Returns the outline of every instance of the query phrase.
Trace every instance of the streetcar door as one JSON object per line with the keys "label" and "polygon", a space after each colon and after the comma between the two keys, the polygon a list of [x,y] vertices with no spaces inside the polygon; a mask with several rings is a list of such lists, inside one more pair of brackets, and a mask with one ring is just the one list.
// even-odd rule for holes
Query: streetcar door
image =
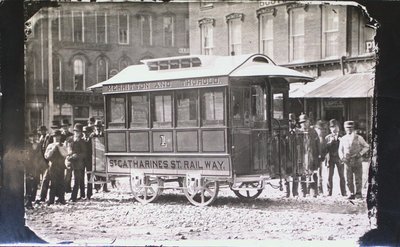
{"label": "streetcar door", "polygon": [[269,112],[268,107],[268,100],[267,90],[265,86],[259,85],[252,85],[251,90],[251,101],[252,123],[252,141],[251,145],[252,153],[252,167],[253,173],[259,173],[268,174],[271,169],[269,160],[269,156],[271,152],[270,147],[270,140],[271,142],[269,127],[268,116]]}
{"label": "streetcar door", "polygon": [[250,118],[250,87],[231,87],[231,115],[232,137],[232,148],[233,166],[235,173],[239,175],[244,174],[249,174],[251,171],[251,141]]}

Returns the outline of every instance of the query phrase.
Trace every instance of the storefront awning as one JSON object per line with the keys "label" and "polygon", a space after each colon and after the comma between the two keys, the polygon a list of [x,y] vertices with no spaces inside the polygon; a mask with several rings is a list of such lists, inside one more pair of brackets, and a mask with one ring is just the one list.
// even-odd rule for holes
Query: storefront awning
{"label": "storefront awning", "polygon": [[350,74],[342,75],[334,77],[321,77],[312,82],[305,84],[298,84],[300,83],[291,84],[290,87],[289,97],[292,98],[364,98],[373,96],[374,78],[374,73],[357,73],[355,74]]}

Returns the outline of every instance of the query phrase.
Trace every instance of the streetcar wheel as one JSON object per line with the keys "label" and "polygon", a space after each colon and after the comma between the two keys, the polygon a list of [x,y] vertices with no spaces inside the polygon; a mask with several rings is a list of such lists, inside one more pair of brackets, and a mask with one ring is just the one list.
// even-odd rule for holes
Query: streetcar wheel
{"label": "streetcar wheel", "polygon": [[134,196],[137,201],[143,204],[146,204],[152,202],[158,198],[158,197],[162,192],[162,181],[160,178],[156,177],[145,176],[143,180],[143,183],[138,183],[131,178],[130,180],[130,184],[131,190]]}
{"label": "streetcar wheel", "polygon": [[261,194],[263,190],[261,189],[255,190],[255,188],[257,188],[259,183],[257,182],[244,182],[239,185],[239,190],[232,190],[235,194],[237,196],[241,199],[246,200],[250,200],[255,199]]}
{"label": "streetcar wheel", "polygon": [[186,179],[184,179],[184,193],[187,198],[191,204],[202,207],[203,206],[207,206],[214,202],[218,194],[219,190],[219,185],[218,181],[212,181],[204,179],[202,179],[201,184],[201,186],[197,187],[188,187],[187,184]]}

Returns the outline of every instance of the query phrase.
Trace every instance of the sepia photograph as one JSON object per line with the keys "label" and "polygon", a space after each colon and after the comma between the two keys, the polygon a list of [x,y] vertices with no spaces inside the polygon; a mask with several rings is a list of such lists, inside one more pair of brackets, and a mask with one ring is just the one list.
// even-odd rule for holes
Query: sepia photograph
{"label": "sepia photograph", "polygon": [[339,246],[392,246],[400,244],[400,195],[398,154],[399,150],[400,124],[396,117],[400,106],[399,74],[400,32],[397,23],[400,3],[385,1],[332,1],[154,0],[32,0],[18,1],[0,0],[0,93],[0,152],[0,244],[124,246]]}

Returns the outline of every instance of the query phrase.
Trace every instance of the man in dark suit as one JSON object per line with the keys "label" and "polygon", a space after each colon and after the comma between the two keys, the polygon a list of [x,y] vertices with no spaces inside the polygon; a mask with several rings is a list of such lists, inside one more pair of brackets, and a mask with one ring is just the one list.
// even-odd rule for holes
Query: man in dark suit
{"label": "man in dark suit", "polygon": [[66,163],[70,165],[74,176],[74,184],[70,200],[73,202],[77,202],[77,197],[78,191],[84,178],[83,174],[84,166],[84,162],[87,156],[86,145],[85,141],[82,139],[83,135],[83,125],[77,122],[74,126],[74,134],[71,141],[67,142],[67,146],[68,154],[66,158]]}

